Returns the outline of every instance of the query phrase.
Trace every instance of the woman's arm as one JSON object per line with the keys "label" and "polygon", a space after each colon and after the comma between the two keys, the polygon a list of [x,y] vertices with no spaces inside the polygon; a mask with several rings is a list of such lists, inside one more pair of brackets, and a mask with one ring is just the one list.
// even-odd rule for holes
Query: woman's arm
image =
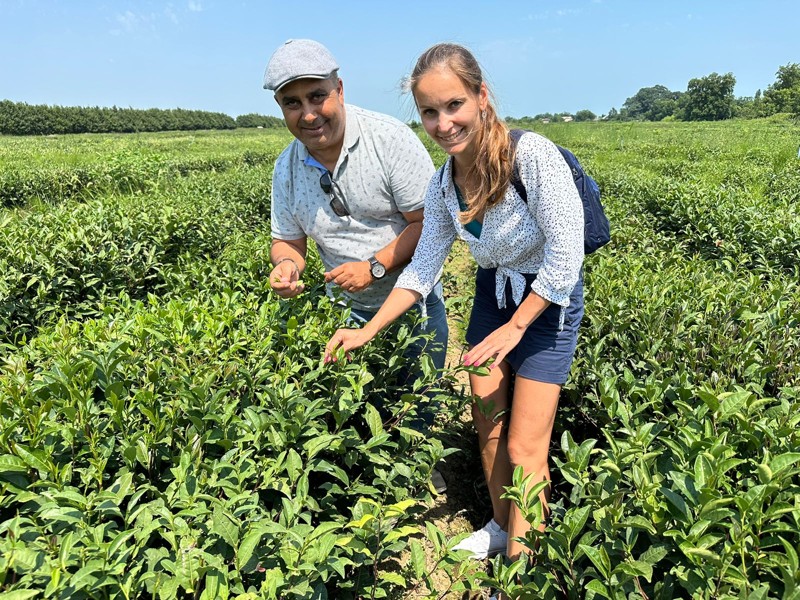
{"label": "woman's arm", "polygon": [[512,350],[518,345],[527,329],[551,303],[536,293],[532,291],[519,306],[509,322],[494,331],[472,348],[464,357],[463,364],[467,366],[481,365],[491,358],[495,359],[489,368],[493,368],[501,363],[508,354]]}
{"label": "woman's arm", "polygon": [[341,329],[337,330],[326,345],[324,359],[325,363],[337,361],[333,354],[338,350],[348,351],[361,347],[373,339],[377,333],[404,313],[422,296],[417,292],[401,288],[394,288],[375,316],[360,329]]}
{"label": "woman's arm", "polygon": [[562,306],[568,306],[570,295],[579,278],[584,256],[583,249],[584,224],[582,202],[567,164],[554,144],[548,140],[536,134],[524,134],[519,142],[517,160],[520,176],[528,192],[528,209],[535,219],[545,238],[544,259],[531,289],[543,298]]}
{"label": "woman's arm", "polygon": [[448,213],[439,184],[439,177],[435,174],[430,180],[425,200],[425,208],[422,233],[411,262],[399,277],[393,289],[375,316],[362,329],[338,329],[326,346],[324,358],[326,363],[334,360],[334,352],[339,349],[347,351],[363,346],[376,336],[379,331],[392,322],[414,305],[423,295],[427,295],[436,283],[436,276],[440,271],[455,238],[456,234],[452,216]]}

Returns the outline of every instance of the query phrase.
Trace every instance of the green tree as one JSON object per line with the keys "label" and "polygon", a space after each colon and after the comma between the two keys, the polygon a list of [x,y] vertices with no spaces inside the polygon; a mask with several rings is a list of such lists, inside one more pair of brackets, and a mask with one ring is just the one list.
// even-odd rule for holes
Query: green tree
{"label": "green tree", "polygon": [[627,99],[623,105],[623,109],[629,119],[639,120],[659,121],[675,113],[678,108],[678,101],[683,93],[675,92],[662,85],[656,85],[642,88],[633,96]]}
{"label": "green tree", "polygon": [[779,68],[776,74],[776,79],[775,83],[771,84],[764,93],[764,100],[768,107],[768,111],[771,115],[777,112],[790,112],[796,114],[800,114],[800,64],[796,63],[790,63]]}
{"label": "green tree", "polygon": [[574,119],[579,122],[582,121],[592,121],[596,119],[597,115],[590,110],[589,109],[580,110],[575,113]]}
{"label": "green tree", "polygon": [[691,79],[688,84],[687,91],[682,97],[680,103],[684,119],[689,121],[718,120],[728,119],[733,115],[734,99],[733,91],[736,80],[732,73],[721,75],[713,73],[705,77]]}
{"label": "green tree", "polygon": [[283,120],[277,117],[261,115],[256,113],[250,113],[243,115],[236,116],[236,126],[240,128],[254,128],[258,127],[267,128],[283,128],[284,124]]}

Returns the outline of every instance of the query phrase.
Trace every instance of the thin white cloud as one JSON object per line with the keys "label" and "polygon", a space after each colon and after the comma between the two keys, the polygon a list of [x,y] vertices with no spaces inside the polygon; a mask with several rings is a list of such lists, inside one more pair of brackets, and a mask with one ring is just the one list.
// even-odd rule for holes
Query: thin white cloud
{"label": "thin white cloud", "polygon": [[158,35],[159,30],[165,25],[172,26],[180,26],[180,16],[178,11],[176,11],[174,5],[170,3],[161,12],[139,13],[129,10],[115,15],[113,21],[116,26],[111,28],[109,33],[116,36],[127,34],[141,34],[149,31],[152,34]]}
{"label": "thin white cloud", "polygon": [[170,21],[176,25],[180,23],[177,15],[173,9],[171,4],[164,9],[164,14]]}
{"label": "thin white cloud", "polygon": [[134,31],[142,21],[141,17],[129,10],[124,13],[116,15],[115,21],[126,31],[130,32]]}
{"label": "thin white cloud", "polygon": [[204,9],[201,3],[193,0],[188,1],[188,8],[190,12],[202,12]]}
{"label": "thin white cloud", "polygon": [[529,13],[526,18],[530,21],[551,20],[558,18],[568,17],[578,15],[583,13],[583,9],[559,9],[555,11],[545,11],[537,13]]}

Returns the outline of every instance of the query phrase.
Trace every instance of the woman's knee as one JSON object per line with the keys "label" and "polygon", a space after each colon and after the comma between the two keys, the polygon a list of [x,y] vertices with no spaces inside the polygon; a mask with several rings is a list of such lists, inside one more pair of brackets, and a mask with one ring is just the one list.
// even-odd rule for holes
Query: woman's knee
{"label": "woman's knee", "polygon": [[522,466],[526,474],[534,473],[549,478],[548,461],[548,448],[539,444],[533,443],[529,440],[520,440],[509,437],[507,444],[507,450],[512,469],[518,466]]}

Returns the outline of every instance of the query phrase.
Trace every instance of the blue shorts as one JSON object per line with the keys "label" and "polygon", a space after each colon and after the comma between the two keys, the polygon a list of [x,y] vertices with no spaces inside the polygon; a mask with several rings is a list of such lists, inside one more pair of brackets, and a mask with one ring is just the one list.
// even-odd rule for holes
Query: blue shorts
{"label": "blue shorts", "polygon": [[[583,293],[583,272],[570,297],[570,305],[566,308],[562,328],[560,321],[562,307],[551,303],[526,331],[521,341],[505,358],[517,375],[541,382],[563,385],[568,377],[577,343],[577,335],[584,312]],[[518,306],[514,304],[510,282],[506,282],[506,309],[498,308],[495,292],[495,269],[484,269],[479,267],[476,276],[475,297],[466,336],[467,342],[472,346],[476,345],[496,329],[509,322]],[[524,274],[526,281],[526,289],[523,301],[530,292],[530,285],[536,279],[536,274]]]}

